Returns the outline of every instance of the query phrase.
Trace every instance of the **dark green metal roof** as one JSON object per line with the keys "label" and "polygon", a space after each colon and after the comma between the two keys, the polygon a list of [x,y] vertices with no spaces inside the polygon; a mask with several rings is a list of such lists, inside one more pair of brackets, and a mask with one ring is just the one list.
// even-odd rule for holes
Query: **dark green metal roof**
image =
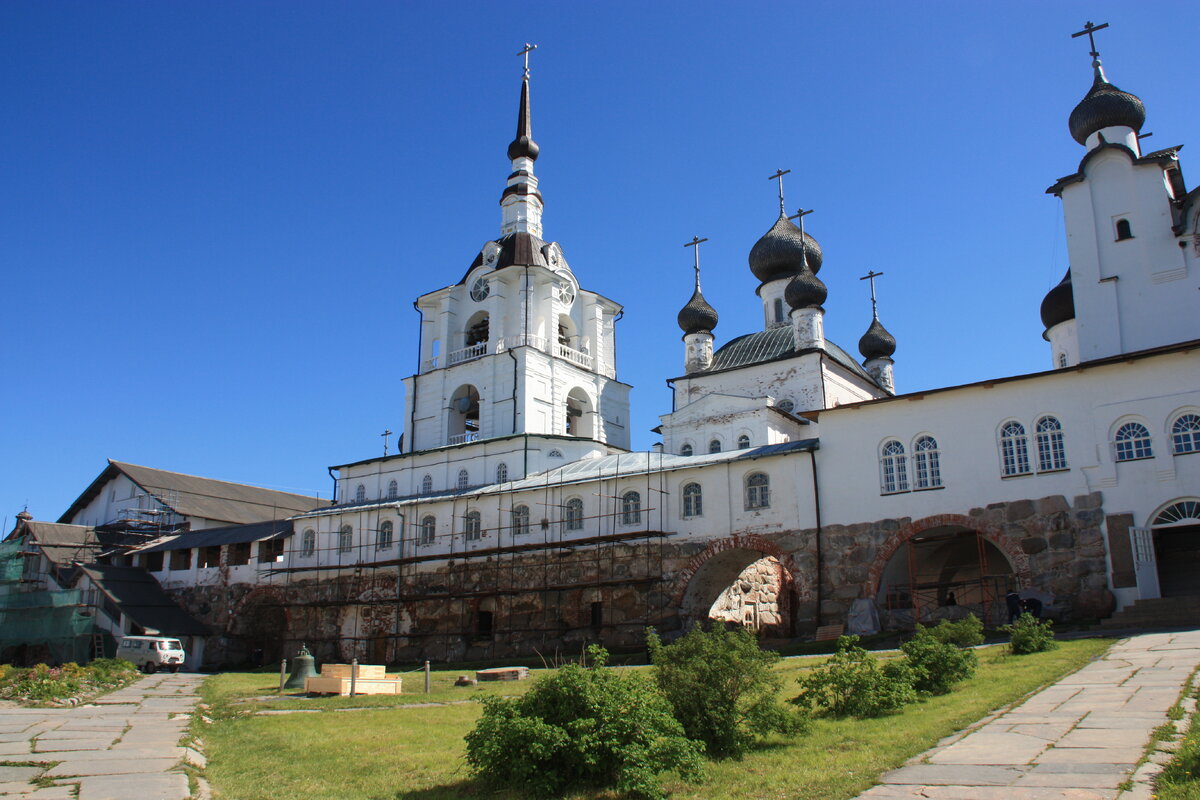
{"label": "dark green metal roof", "polygon": [[[793,334],[790,326],[784,325],[738,337],[725,344],[715,352],[712,367],[704,374],[744,367],[797,356],[809,351],[798,352],[794,349]],[[871,383],[876,383],[856,360],[834,342],[826,339],[824,350],[835,361]]]}

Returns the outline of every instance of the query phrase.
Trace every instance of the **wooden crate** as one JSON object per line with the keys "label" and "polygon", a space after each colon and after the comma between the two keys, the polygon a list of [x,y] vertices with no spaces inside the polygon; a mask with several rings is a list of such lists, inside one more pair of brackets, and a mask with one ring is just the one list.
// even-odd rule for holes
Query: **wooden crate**
{"label": "wooden crate", "polygon": [[[315,694],[336,694],[349,697],[351,686],[351,664],[326,664],[322,666],[320,676],[305,678],[305,692]],[[372,695],[401,694],[402,678],[398,675],[387,675],[385,665],[359,665],[357,678],[354,688],[355,694]]]}
{"label": "wooden crate", "polygon": [[529,671],[527,667],[510,667],[506,668],[493,668],[476,671],[476,677],[478,681],[513,681],[527,679]]}

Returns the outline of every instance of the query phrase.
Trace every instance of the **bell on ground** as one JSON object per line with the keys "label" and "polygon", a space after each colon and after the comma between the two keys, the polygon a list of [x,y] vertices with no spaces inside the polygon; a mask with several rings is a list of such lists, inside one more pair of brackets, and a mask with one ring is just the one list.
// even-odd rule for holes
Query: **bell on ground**
{"label": "bell on ground", "polygon": [[318,673],[315,668],[315,659],[303,643],[301,648],[293,660],[293,668],[288,678],[284,684],[284,689],[304,689],[306,678],[311,677],[316,677]]}

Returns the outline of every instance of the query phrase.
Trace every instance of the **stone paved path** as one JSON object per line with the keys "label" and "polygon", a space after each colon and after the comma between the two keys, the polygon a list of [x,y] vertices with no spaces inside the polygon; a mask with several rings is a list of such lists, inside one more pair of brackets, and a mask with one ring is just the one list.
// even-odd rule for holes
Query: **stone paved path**
{"label": "stone paved path", "polygon": [[1059,800],[1111,800],[1118,797],[1150,797],[1144,786],[1122,796],[1118,787],[1131,776],[1155,729],[1169,720],[1167,715],[1192,671],[1200,664],[1200,631],[1138,635],[1115,644],[1104,657],[1028,698],[1025,702],[963,733],[955,734],[904,766],[881,777],[881,783],[859,797],[863,800]]}
{"label": "stone paved path", "polygon": [[41,800],[156,800],[183,800],[189,796],[188,780],[178,768],[183,759],[202,765],[203,756],[177,745],[189,722],[203,676],[188,674],[160,674],[144,677],[127,688],[105,695],[92,703],[68,709],[0,708],[0,762],[37,762],[43,766],[12,767],[0,765],[0,797]]}

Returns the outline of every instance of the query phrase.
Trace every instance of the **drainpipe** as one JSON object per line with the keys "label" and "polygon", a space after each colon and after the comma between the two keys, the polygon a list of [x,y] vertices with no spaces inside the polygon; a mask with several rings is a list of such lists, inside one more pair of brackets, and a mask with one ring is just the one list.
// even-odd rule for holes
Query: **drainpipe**
{"label": "drainpipe", "polygon": [[517,410],[518,408],[517,389],[519,373],[519,363],[512,348],[506,350],[513,362],[513,384],[511,403],[512,401],[512,434],[518,433],[517,426]]}
{"label": "drainpipe", "polygon": [[677,410],[676,405],[676,401],[674,379],[667,379],[666,383],[669,388],[671,392],[672,408],[672,414]]}
{"label": "drainpipe", "polygon": [[822,600],[821,587],[823,572],[822,539],[822,524],[819,485],[817,464],[815,458],[816,447],[808,451],[811,465],[815,520],[816,524],[815,553],[816,570],[815,591],[816,610],[815,621],[819,628],[821,621],[821,604]]}
{"label": "drainpipe", "polygon": [[622,308],[613,319],[613,336],[612,340],[613,344],[613,362],[612,367],[615,380],[617,375],[617,365],[618,361],[617,356],[617,350],[616,323],[622,319],[624,314],[624,309]]}
{"label": "drainpipe", "polygon": [[331,495],[332,499],[332,504],[336,505],[338,500],[337,491],[337,478],[333,475],[334,467],[327,467],[328,474],[333,482],[333,490]]}
{"label": "drainpipe", "polygon": [[[412,411],[410,415],[410,424],[408,430],[410,434],[409,440],[410,451],[415,449],[415,417],[417,406],[416,402],[417,396],[417,386],[421,370],[421,358],[423,341],[423,312],[415,299],[412,306],[420,315],[418,341],[418,361],[412,386],[412,398],[410,398]],[[400,449],[403,453],[403,442]]]}

